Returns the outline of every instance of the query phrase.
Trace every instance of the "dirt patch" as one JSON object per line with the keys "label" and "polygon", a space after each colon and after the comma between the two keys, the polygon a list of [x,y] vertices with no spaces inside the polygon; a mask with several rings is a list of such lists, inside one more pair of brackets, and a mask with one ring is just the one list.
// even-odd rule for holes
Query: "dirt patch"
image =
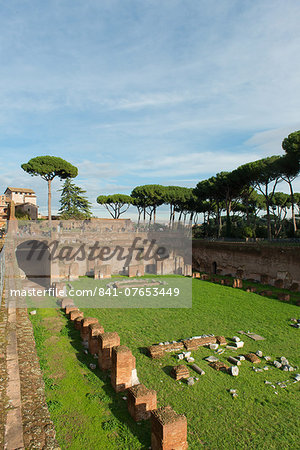
{"label": "dirt patch", "polygon": [[17,327],[18,353],[20,374],[22,407],[23,431],[25,448],[48,449],[58,448],[55,438],[55,433],[54,426],[50,418],[44,392],[44,383],[36,351],[32,327],[26,309],[17,309]]}
{"label": "dirt patch", "polygon": [[7,310],[3,303],[0,310],[0,448],[4,448],[4,425],[6,421],[6,412],[7,402],[6,391],[7,385],[6,350],[7,341],[6,337],[7,315]]}
{"label": "dirt patch", "polygon": [[63,326],[63,325],[59,317],[45,317],[47,318],[43,318],[42,323],[44,327],[55,333],[57,332],[60,332]]}

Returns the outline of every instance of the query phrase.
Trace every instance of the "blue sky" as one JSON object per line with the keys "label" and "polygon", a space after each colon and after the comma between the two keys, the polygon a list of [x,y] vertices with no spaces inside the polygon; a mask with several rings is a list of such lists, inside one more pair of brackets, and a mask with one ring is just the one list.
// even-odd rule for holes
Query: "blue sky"
{"label": "blue sky", "polygon": [[[154,183],[190,186],[222,170],[231,170],[243,163],[269,155],[282,153],[281,142],[286,135],[300,128],[299,106],[300,102],[299,76],[300,72],[300,2],[296,0],[221,0],[100,0],[48,0],[44,2],[36,0],[0,2],[0,164],[0,192],[9,185],[32,188],[36,191],[41,212],[47,212],[47,184],[38,177],[32,178],[20,169],[20,164],[35,156],[46,154],[58,155],[79,167],[79,174],[75,182],[86,190],[95,215],[106,217],[104,209],[95,203],[96,195],[120,192],[129,193],[136,185]],[[53,212],[58,208],[60,180],[53,181]],[[296,190],[300,191],[300,183],[296,181]]]}

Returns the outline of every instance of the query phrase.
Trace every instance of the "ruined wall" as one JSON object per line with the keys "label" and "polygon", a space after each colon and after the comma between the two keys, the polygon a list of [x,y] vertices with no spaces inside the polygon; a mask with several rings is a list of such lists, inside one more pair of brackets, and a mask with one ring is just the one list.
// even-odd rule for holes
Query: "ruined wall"
{"label": "ruined wall", "polygon": [[263,245],[256,243],[243,243],[213,242],[193,240],[193,269],[210,273],[216,273],[224,275],[228,274],[242,278],[253,279],[274,285],[275,279],[282,279],[287,288],[293,282],[300,283],[300,247],[296,247]]}

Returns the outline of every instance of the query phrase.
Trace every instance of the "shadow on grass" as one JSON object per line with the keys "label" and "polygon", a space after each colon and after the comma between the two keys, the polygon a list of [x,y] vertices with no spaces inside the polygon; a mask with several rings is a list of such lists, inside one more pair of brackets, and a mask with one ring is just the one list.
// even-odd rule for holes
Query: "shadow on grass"
{"label": "shadow on grass", "polygon": [[151,358],[150,353],[148,347],[138,347],[138,351],[142,354],[150,358]]}
{"label": "shadow on grass", "polygon": [[97,360],[92,355],[84,353],[84,348],[80,336],[80,332],[74,328],[73,323],[68,320],[66,327],[71,344],[76,351],[76,356],[79,362],[84,365],[92,374],[97,376],[104,384],[101,388],[107,396],[111,399],[111,403],[109,403],[109,408],[111,412],[117,420],[128,427],[132,434],[137,437],[143,449],[149,449],[151,438],[150,421],[142,421],[139,425],[133,420],[128,411],[127,406],[127,402],[122,398],[126,395],[126,391],[120,393],[116,393],[110,383],[110,375],[109,371],[101,371],[98,367],[94,370],[90,369],[90,364],[97,364]]}
{"label": "shadow on grass", "polygon": [[172,373],[173,366],[166,366],[162,368],[162,369],[166,375],[170,376],[174,381],[174,376],[173,378]]}

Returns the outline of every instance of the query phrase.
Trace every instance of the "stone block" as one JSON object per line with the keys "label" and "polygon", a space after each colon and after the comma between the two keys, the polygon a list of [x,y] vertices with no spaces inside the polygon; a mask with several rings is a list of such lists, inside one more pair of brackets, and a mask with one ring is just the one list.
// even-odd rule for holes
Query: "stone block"
{"label": "stone block", "polygon": [[79,331],[81,330],[81,325],[83,317],[84,316],[80,317],[82,316],[77,316],[79,317],[76,317],[73,323],[74,323],[74,328]]}
{"label": "stone block", "polygon": [[271,297],[273,295],[273,291],[269,290],[263,290],[265,291],[261,291],[260,290],[259,295],[267,297]]}
{"label": "stone block", "polygon": [[173,367],[171,373],[174,379],[177,381],[177,380],[189,378],[190,375],[187,366],[183,365],[178,365]]}
{"label": "stone block", "polygon": [[76,311],[79,309],[74,305],[72,306],[71,304],[70,306],[66,306],[65,311],[66,315],[69,315],[71,311]]}
{"label": "stone block", "polygon": [[279,293],[277,296],[280,301],[289,302],[290,300],[290,294],[284,293]]}
{"label": "stone block", "polygon": [[135,358],[132,354],[130,349],[125,346],[121,345],[117,347],[113,347],[112,352],[111,382],[113,387],[116,392],[121,392],[132,386],[132,378],[133,372],[135,368]]}
{"label": "stone block", "polygon": [[98,365],[101,370],[106,370],[111,369],[112,363],[112,351],[113,347],[116,347],[120,345],[120,338],[117,332],[107,332],[101,334],[97,337],[98,339]]}
{"label": "stone block", "polygon": [[137,422],[143,420],[149,419],[151,415],[151,411],[157,409],[157,394],[155,390],[150,390],[142,384],[138,384],[138,385],[130,387],[127,392],[127,400],[128,410],[133,419]]}
{"label": "stone block", "polygon": [[88,326],[89,330],[88,347],[89,351],[92,355],[97,354],[98,356],[99,349],[99,345],[98,336],[103,333],[104,333],[104,328],[98,323],[93,323]]}
{"label": "stone block", "polygon": [[83,312],[79,311],[79,310],[78,308],[76,312],[76,310],[71,311],[69,315],[70,321],[74,322],[75,319],[80,317],[82,320],[84,316]]}
{"label": "stone block", "polygon": [[226,345],[227,345],[227,342],[224,336],[216,336],[216,340],[217,344],[221,345],[219,346]]}
{"label": "stone block", "polygon": [[74,306],[74,302],[73,299],[67,297],[67,298],[62,299],[61,302],[61,308],[64,309],[68,306]]}
{"label": "stone block", "polygon": [[214,369],[218,371],[227,372],[228,372],[229,366],[224,363],[225,362],[220,361],[216,361],[214,362],[210,362],[209,365],[210,366]]}
{"label": "stone block", "polygon": [[131,277],[144,276],[144,264],[137,264],[135,265],[129,265],[128,270],[128,276]]}
{"label": "stone block", "polygon": [[188,448],[187,439],[187,420],[185,416],[178,414],[169,406],[157,409],[151,412],[151,450],[185,450]]}
{"label": "stone block", "polygon": [[246,360],[250,361],[251,363],[256,364],[261,362],[260,358],[254,353],[250,353],[245,355],[244,355]]}
{"label": "stone block", "polygon": [[248,287],[246,291],[249,292],[256,293],[257,289],[255,287],[251,286],[249,288]]}
{"label": "stone block", "polygon": [[81,338],[83,341],[88,342],[89,338],[89,325],[93,324],[98,323],[98,319],[89,317],[85,318],[83,318],[81,324],[81,328],[80,332]]}
{"label": "stone block", "polygon": [[150,357],[154,359],[159,358],[164,356],[165,352],[170,352],[182,350],[184,348],[184,344],[181,342],[174,342],[170,343],[161,345],[153,345],[149,347],[148,346],[148,350]]}
{"label": "stone block", "polygon": [[196,350],[201,346],[203,346],[207,344],[212,344],[217,343],[217,340],[215,336],[210,336],[208,337],[203,337],[188,339],[184,340],[183,343],[186,349],[189,350]]}

